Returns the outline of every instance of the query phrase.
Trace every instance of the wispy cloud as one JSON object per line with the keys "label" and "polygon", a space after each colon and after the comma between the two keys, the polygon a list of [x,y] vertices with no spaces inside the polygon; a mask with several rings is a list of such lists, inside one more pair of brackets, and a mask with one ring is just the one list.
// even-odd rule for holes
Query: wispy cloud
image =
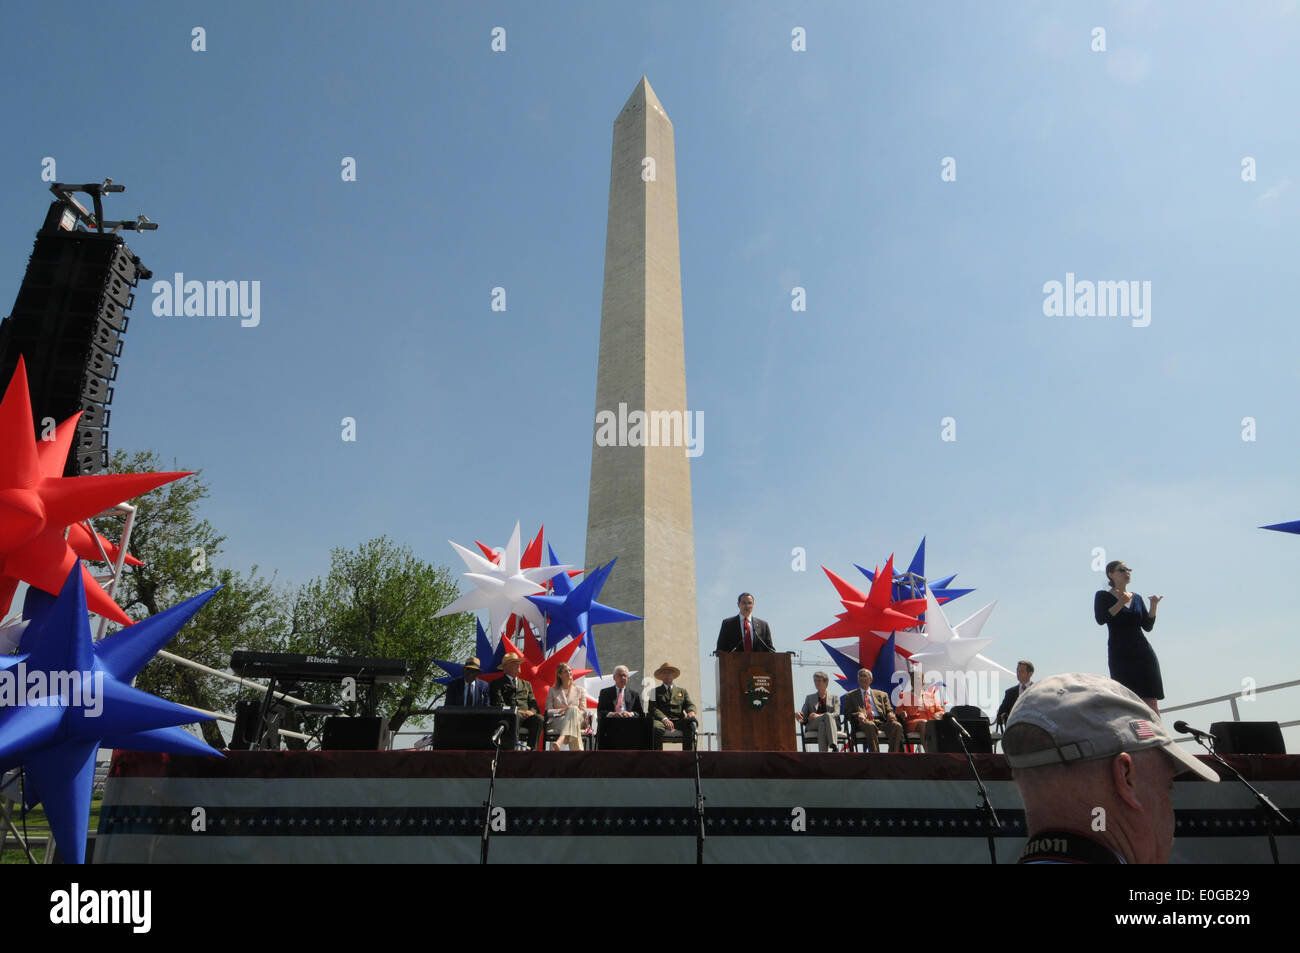
{"label": "wispy cloud", "polygon": [[1291,180],[1284,178],[1281,182],[1269,188],[1260,195],[1256,200],[1256,205],[1260,207],[1264,207],[1276,204],[1281,200],[1284,195],[1291,191],[1293,185]]}
{"label": "wispy cloud", "polygon": [[1106,69],[1108,75],[1114,79],[1130,85],[1138,85],[1145,80],[1151,69],[1152,57],[1150,52],[1131,49],[1118,49],[1107,54]]}

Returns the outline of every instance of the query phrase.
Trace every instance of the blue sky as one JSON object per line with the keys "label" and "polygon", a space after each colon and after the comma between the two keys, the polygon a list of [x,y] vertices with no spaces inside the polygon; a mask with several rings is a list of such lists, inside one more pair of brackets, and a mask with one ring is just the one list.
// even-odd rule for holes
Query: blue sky
{"label": "blue sky", "polygon": [[[740,589],[753,591],[779,645],[825,667],[820,648],[801,642],[839,609],[820,563],[846,576],[929,539],[930,569],[978,590],[952,606],[954,622],[996,598],[987,654],[1006,665],[1029,656],[1041,672],[1106,671],[1105,631],[1091,621],[1094,546],[1134,566],[1133,589],[1167,596],[1154,635],[1170,704],[1297,677],[1295,572],[1300,539],[1255,527],[1299,517],[1293,266],[1300,211],[1300,152],[1294,120],[1300,9],[1287,3],[997,4],[445,4],[26,4],[10,10],[2,37],[9,146],[0,153],[0,309],[12,302],[48,200],[41,161],[53,156],[63,182],[112,177],[129,188],[108,207],[117,215],[149,214],[162,228],[128,240],[156,277],[261,281],[261,320],[154,317],[147,288],[138,294],[113,402],[112,446],[155,450],[203,473],[213,492],[204,514],[230,538],[225,562],[300,583],[328,569],[328,549],[387,533],[428,559],[461,568],[446,541],[503,543],[517,519],[528,534],[542,522],[562,559],[583,558],[612,122],[643,73],[674,121],[689,405],[706,416],[704,453],[692,463],[700,636],[706,652]],[[1081,279],[1151,281],[1151,321],[1043,315],[1043,284]],[[1294,718],[1294,690],[1255,701],[1244,717]],[[357,182],[341,181],[342,157],[356,157]],[[808,311],[791,311],[792,287],[806,288]],[[507,311],[490,310],[494,286],[507,288]],[[356,418],[357,441],[340,439],[342,417]],[[807,52],[791,51],[792,28],[806,29]],[[507,51],[490,51],[495,26],[506,28]],[[791,570],[793,548],[806,548],[808,571]],[[956,181],[940,181],[943,157],[956,159]],[[206,29],[206,52],[191,51],[192,28]],[[942,418],[955,418],[956,441],[941,440]],[[1257,180],[1242,181],[1242,158],[1254,157]],[[1254,417],[1258,439],[1242,441],[1243,417]],[[1106,29],[1106,51],[1092,51],[1094,27]],[[706,700],[714,678],[701,655]]]}

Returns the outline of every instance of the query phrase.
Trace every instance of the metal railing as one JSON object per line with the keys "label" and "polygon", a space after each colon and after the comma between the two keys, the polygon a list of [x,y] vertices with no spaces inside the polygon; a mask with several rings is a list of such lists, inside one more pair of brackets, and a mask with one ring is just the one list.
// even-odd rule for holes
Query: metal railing
{"label": "metal railing", "polygon": [[[1240,691],[1185,703],[1161,709],[1161,718],[1173,713],[1225,702],[1229,704],[1233,721],[1243,721],[1237,702],[1242,699],[1253,699],[1255,695],[1291,688],[1300,687],[1300,679],[1255,688],[1250,692]],[[1300,726],[1300,718],[1278,723],[1280,728]],[[1193,738],[1178,738],[1179,743],[1190,742]]]}

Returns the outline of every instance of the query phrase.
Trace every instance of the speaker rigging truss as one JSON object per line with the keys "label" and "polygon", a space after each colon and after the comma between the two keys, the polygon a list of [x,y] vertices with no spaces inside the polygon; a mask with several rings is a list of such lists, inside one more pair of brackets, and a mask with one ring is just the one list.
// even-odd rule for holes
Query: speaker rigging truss
{"label": "speaker rigging truss", "polygon": [[[158,225],[141,214],[133,220],[104,220],[103,196],[126,189],[108,177],[101,182],[77,184],[56,182],[49,187],[55,198],[37,235],[26,273],[9,317],[0,326],[0,388],[11,379],[20,357],[25,360],[38,438],[48,436],[54,424],[80,413],[73,448],[64,471],[67,477],[97,472],[108,465],[108,429],[112,397],[135,287],[153,275],[129,249],[119,232],[156,230]],[[89,196],[89,210],[77,194]]]}

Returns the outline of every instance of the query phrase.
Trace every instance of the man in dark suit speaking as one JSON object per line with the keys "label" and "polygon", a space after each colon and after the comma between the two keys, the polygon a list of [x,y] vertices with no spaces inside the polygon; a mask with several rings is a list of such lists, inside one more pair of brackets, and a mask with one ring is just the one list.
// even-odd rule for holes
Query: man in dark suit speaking
{"label": "man in dark suit speaking", "polygon": [[747,592],[741,594],[738,599],[739,615],[724,620],[721,626],[716,649],[718,653],[739,651],[758,652],[775,652],[770,628],[766,622],[752,616],[755,601],[753,596]]}

